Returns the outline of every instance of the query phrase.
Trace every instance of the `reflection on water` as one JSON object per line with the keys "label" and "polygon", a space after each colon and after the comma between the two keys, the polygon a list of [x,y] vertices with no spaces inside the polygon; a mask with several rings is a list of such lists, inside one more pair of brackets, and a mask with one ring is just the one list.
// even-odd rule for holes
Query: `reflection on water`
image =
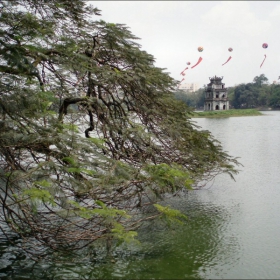
{"label": "reflection on water", "polygon": [[166,202],[187,214],[189,218],[185,225],[181,227],[176,225],[171,228],[164,228],[160,222],[156,225],[143,227],[138,235],[142,245],[131,245],[120,248],[114,254],[114,260],[105,260],[97,255],[94,259],[86,258],[74,261],[66,258],[55,262],[44,262],[36,264],[13,250],[13,246],[5,242],[4,238],[0,237],[0,279],[74,279],[119,278],[147,279],[154,278],[168,279],[172,278],[191,279],[268,279],[279,278],[280,272],[280,221],[278,216],[280,211],[280,178],[279,174],[280,156],[280,112],[265,112],[265,116],[216,119],[196,119],[197,123],[204,129],[210,130],[232,156],[239,157],[244,167],[240,167],[241,171],[236,177],[236,182],[224,175],[218,176],[212,184],[201,190],[190,192],[183,198],[174,197]]}
{"label": "reflection on water", "polygon": [[[227,210],[210,203],[204,204],[198,199],[199,194],[193,193],[191,198],[186,197],[184,200],[177,198],[168,201],[168,205],[175,205],[185,213],[188,214],[189,219],[187,223],[183,226],[174,225],[170,228],[165,228],[159,221],[158,225],[148,225],[142,228],[139,234],[141,245],[133,245],[121,248],[115,253],[115,262],[100,260],[90,261],[85,258],[82,262],[77,260],[74,262],[65,260],[61,263],[46,263],[34,265],[28,260],[17,260],[1,271],[3,275],[16,276],[33,275],[37,278],[48,279],[52,279],[54,275],[56,279],[90,279],[127,278],[148,279],[153,278],[157,279],[161,278],[169,279],[180,278],[197,279],[201,278],[200,274],[204,273],[206,268],[210,269],[217,264],[216,256],[222,254],[224,259],[228,259],[229,263],[233,261],[233,253],[236,249],[236,243],[235,239],[231,237],[227,240],[220,234],[227,226],[231,215]],[[185,203],[190,199],[190,203]],[[5,254],[2,257],[7,258]]]}

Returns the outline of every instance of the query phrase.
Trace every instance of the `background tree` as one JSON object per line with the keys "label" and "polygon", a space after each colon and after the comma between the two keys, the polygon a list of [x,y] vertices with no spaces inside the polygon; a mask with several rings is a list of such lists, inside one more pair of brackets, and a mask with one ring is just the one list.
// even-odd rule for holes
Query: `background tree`
{"label": "background tree", "polygon": [[0,230],[8,237],[7,225],[22,238],[21,247],[30,254],[47,255],[46,249],[59,252],[93,246],[97,240],[105,240],[109,249],[115,244],[113,240],[130,241],[135,237],[137,228],[144,222],[159,217],[178,219],[185,218],[176,210],[156,204],[164,199],[164,195],[200,186],[220,173],[234,174],[237,161],[224,152],[219,142],[212,138],[208,131],[200,131],[190,120],[190,108],[175,99],[173,93],[178,82],[172,79],[163,69],[155,67],[153,56],[141,50],[136,38],[124,25],[91,20],[93,15],[98,16],[100,11],[79,0],[42,0],[1,1],[0,62],[0,198],[2,206],[0,216]]}
{"label": "background tree", "polygon": [[[277,95],[279,85],[275,83],[271,84],[268,84],[268,80],[263,73],[261,75],[254,78],[252,83],[246,83],[240,84],[236,86],[228,88],[228,97],[231,107],[238,109],[243,108],[264,108],[271,107],[274,109],[279,109],[279,103]],[[204,105],[204,90],[205,89],[201,88],[193,93],[188,93],[182,90],[175,90],[174,93],[175,98],[182,101],[190,107],[198,109],[203,109]]]}
{"label": "background tree", "polygon": [[268,84],[268,80],[263,73],[259,76],[257,76],[253,79],[253,83],[241,84],[235,87],[234,86],[230,95],[230,101],[234,108],[250,108],[254,107],[259,108],[264,108],[269,106],[273,108],[277,108],[277,102],[278,104],[277,98],[273,97],[274,93],[277,95],[277,90],[279,85],[275,84]]}
{"label": "background tree", "polygon": [[234,106],[232,105],[233,103],[234,95],[235,87],[228,87],[228,98],[230,105],[230,107]]}
{"label": "background tree", "polygon": [[273,107],[274,108],[279,109],[280,107],[280,86],[279,84],[277,85],[271,85],[271,92],[270,97],[268,103],[269,101],[269,106]]}
{"label": "background tree", "polygon": [[203,109],[204,107],[204,90],[205,89],[201,88],[194,92],[186,92],[182,90],[176,90],[174,93],[176,99],[179,100],[183,101],[185,103],[190,107],[197,109]]}
{"label": "background tree", "polygon": [[264,76],[266,75],[262,74],[260,76],[256,76],[253,80],[253,81],[256,85],[260,86],[264,84],[268,83],[268,78]]}

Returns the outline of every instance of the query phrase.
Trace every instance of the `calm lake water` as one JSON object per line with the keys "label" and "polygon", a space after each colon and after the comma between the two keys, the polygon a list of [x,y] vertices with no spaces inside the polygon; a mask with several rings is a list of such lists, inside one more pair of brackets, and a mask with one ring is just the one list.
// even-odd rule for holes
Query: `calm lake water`
{"label": "calm lake water", "polygon": [[13,247],[6,243],[4,238],[0,236],[0,279],[95,279],[99,278],[168,279],[174,278],[193,279],[280,279],[280,119],[280,111],[263,112],[264,116],[226,118],[218,119],[194,119],[199,126],[210,131],[222,144],[225,150],[234,157],[238,157],[243,166],[239,167],[240,173],[235,176],[236,181],[231,180],[229,176],[223,175],[219,176],[210,184],[201,190],[189,192],[185,197],[169,199],[168,204],[175,206],[188,215],[189,219],[184,226],[178,226],[168,229],[158,224],[155,229],[151,226],[144,227],[139,234],[140,245],[132,245],[121,248],[115,254],[115,262],[105,261],[97,256],[93,261],[86,258],[73,261],[67,259],[63,261],[35,263],[16,253]]}

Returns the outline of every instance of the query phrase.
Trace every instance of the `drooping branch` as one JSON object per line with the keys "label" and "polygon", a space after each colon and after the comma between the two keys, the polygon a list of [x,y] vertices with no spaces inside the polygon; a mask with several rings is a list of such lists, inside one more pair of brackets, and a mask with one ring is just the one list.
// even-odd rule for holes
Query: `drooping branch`
{"label": "drooping branch", "polygon": [[59,110],[59,118],[58,116],[59,121],[62,121],[63,120],[63,116],[67,114],[67,109],[69,105],[87,101],[87,98],[85,97],[79,97],[77,98],[65,98]]}
{"label": "drooping branch", "polygon": [[43,82],[39,74],[37,69],[34,67],[31,69],[29,69],[26,67],[25,71],[21,71],[17,69],[10,67],[2,65],[0,65],[0,72],[1,72],[14,75],[20,75],[24,74],[28,76],[33,76],[37,78],[39,82],[41,87],[42,87],[44,83]]}
{"label": "drooping branch", "polygon": [[86,138],[90,138],[89,132],[94,130],[93,114],[92,113],[89,109],[88,112],[90,119],[90,127],[85,130],[85,134]]}
{"label": "drooping branch", "polygon": [[[67,114],[67,109],[69,105],[74,104],[86,102],[88,102],[88,97],[82,97],[80,98],[67,98],[63,101],[61,106],[59,110],[59,116],[58,120],[62,122],[63,118],[63,116]],[[90,138],[89,132],[94,130],[94,127],[93,114],[91,110],[88,110],[88,114],[90,119],[90,123],[88,128],[85,130],[85,134],[86,138]],[[92,109],[94,107],[92,103],[91,105]],[[84,103],[83,105],[85,105]]]}

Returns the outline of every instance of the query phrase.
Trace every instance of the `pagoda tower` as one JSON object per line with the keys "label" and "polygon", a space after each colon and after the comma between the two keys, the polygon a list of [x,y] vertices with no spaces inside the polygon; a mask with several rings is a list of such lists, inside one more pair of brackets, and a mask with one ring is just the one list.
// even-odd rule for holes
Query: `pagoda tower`
{"label": "pagoda tower", "polygon": [[229,104],[227,92],[227,88],[225,88],[225,84],[223,83],[222,82],[223,77],[219,77],[215,76],[216,77],[209,78],[210,82],[205,89],[204,111],[225,110],[229,110]]}

